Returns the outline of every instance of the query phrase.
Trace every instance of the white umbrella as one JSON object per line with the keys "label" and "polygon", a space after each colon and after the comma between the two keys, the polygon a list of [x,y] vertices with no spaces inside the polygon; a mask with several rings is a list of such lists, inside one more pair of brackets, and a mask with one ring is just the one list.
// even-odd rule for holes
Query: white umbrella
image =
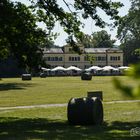
{"label": "white umbrella", "polygon": [[131,68],[127,66],[121,66],[117,68],[120,70],[125,70]]}
{"label": "white umbrella", "polygon": [[81,69],[77,67],[73,66],[68,67],[66,70],[72,70],[81,71]]}
{"label": "white umbrella", "polygon": [[46,71],[52,70],[50,69],[46,69],[48,68],[41,67],[41,70]]}
{"label": "white umbrella", "polygon": [[93,66],[87,69],[85,70],[87,71],[95,70],[99,70],[103,69],[97,66]]}
{"label": "white umbrella", "polygon": [[50,71],[65,71],[67,69],[61,66],[58,66],[54,68]]}
{"label": "white umbrella", "polygon": [[106,66],[101,69],[104,71],[108,71],[112,70],[116,71],[117,69],[111,66]]}
{"label": "white umbrella", "polygon": [[99,67],[94,70],[99,71],[103,69]]}

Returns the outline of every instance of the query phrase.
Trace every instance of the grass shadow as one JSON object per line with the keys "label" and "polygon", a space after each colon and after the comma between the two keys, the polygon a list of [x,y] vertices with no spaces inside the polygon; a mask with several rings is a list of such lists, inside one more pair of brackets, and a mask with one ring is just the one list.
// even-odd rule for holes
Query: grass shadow
{"label": "grass shadow", "polygon": [[123,140],[137,140],[140,138],[135,136],[130,136],[130,130],[133,128],[139,127],[140,126],[140,122],[113,122],[110,124],[105,123],[101,126],[77,126],[69,125],[67,121],[63,122],[59,120],[51,120],[40,118],[33,118],[35,119],[29,118],[18,118],[10,117],[6,118],[1,116],[0,121],[0,139],[3,140],[26,140],[30,139],[53,140],[57,139],[58,140],[72,140],[70,139],[79,140],[94,140],[92,139],[99,140],[110,140],[114,139]]}
{"label": "grass shadow", "polygon": [[0,91],[9,90],[17,90],[26,89],[24,88],[29,87],[33,85],[34,84],[28,83],[0,83]]}

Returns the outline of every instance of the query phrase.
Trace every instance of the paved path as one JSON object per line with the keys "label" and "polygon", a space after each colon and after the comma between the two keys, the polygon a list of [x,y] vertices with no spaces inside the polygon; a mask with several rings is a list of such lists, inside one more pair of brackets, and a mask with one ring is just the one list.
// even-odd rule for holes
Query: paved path
{"label": "paved path", "polygon": [[65,103],[63,104],[51,104],[37,105],[23,106],[7,107],[0,107],[0,110],[4,110],[17,109],[24,109],[37,108],[44,108],[57,107],[62,107],[68,105]]}
{"label": "paved path", "polygon": [[113,101],[107,102],[103,102],[104,104],[108,104],[121,103],[134,103],[132,102],[136,103],[140,102],[140,100],[125,100],[121,101]]}
{"label": "paved path", "polygon": [[[8,107],[0,107],[0,111],[5,110],[21,109],[25,109],[36,108],[43,108],[58,107],[63,107],[67,106],[67,103],[62,103],[64,104],[51,104],[37,105],[23,106]],[[134,103],[132,102],[138,103],[139,102],[140,104],[140,100],[128,100],[124,101],[117,101],[103,102],[103,104],[108,104],[123,103]]]}

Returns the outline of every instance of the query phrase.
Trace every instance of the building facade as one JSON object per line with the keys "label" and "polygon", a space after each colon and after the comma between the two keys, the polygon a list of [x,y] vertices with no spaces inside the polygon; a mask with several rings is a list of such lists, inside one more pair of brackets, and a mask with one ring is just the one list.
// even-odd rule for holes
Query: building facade
{"label": "building facade", "polygon": [[76,66],[82,69],[88,68],[93,65],[99,66],[102,67],[108,65],[116,67],[123,66],[123,51],[117,48],[88,48],[80,47],[80,49],[83,53],[80,55],[76,53],[71,49],[73,48],[69,46],[65,46],[62,48],[49,48],[51,49],[45,48],[43,54],[44,52],[44,58],[47,64],[48,64],[53,68],[57,66],[62,66],[66,68],[73,65],[74,66]]}

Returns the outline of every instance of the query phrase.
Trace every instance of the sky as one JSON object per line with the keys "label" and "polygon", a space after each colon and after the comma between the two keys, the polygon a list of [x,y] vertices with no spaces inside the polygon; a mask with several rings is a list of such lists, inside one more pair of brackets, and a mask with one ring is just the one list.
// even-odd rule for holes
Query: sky
{"label": "sky", "polygon": [[[120,41],[116,39],[117,32],[117,28],[115,28],[112,30],[108,27],[102,29],[94,25],[94,21],[90,19],[86,20],[82,20],[82,21],[85,25],[84,29],[81,30],[86,34],[87,34],[91,35],[93,32],[102,31],[100,30],[105,30],[109,33],[107,34],[111,34],[111,38],[117,40],[115,44],[118,45],[120,44]],[[67,34],[66,34],[58,23],[56,23],[56,25],[53,31],[58,33],[60,34],[54,42],[55,42],[55,46],[56,45],[62,46],[66,44],[65,39],[67,38]],[[124,5],[121,9],[120,7],[119,14],[121,16],[123,16],[127,14],[130,7],[130,3],[129,0],[111,0],[114,1],[121,1]],[[110,23],[109,17],[108,17],[101,11],[99,11],[99,15],[108,23]],[[27,0],[11,0],[14,1],[19,1],[23,3],[28,5],[29,3],[29,1]],[[61,4],[61,5],[65,10],[66,8],[66,7],[63,2],[62,0],[58,0],[59,4]],[[72,2],[72,0],[68,0],[66,1]],[[39,26],[43,27],[43,26],[41,23]]]}

